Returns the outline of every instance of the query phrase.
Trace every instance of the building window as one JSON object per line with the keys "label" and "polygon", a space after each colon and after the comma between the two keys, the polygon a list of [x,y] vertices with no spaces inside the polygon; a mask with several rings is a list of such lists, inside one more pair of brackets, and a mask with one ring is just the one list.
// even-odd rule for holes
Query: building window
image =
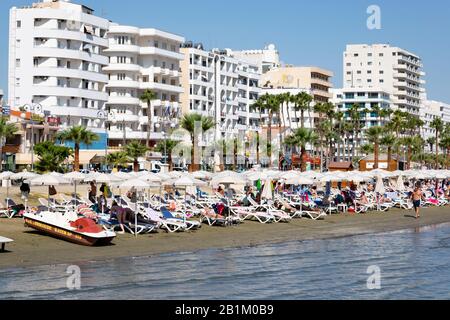
{"label": "building window", "polygon": [[21,60],[20,59],[16,59],[16,67],[19,68],[20,68],[21,64]]}
{"label": "building window", "polygon": [[361,70],[359,70],[358,69],[357,74],[361,74]]}
{"label": "building window", "polygon": [[368,53],[368,57],[372,57],[372,53]]}
{"label": "building window", "polygon": [[19,48],[20,48],[21,44],[21,40],[20,39],[16,39],[16,47]]}
{"label": "building window", "polygon": [[[34,58],[33,61],[33,63],[34,67],[38,67],[39,63],[39,59],[38,58]],[[58,62],[60,61],[59,59]]]}
{"label": "building window", "polygon": [[385,71],[381,70],[380,69],[379,74],[384,74],[384,72]]}
{"label": "building window", "polygon": [[121,81],[125,80],[126,76],[124,73],[121,73],[117,75],[117,80]]}
{"label": "building window", "polygon": [[380,79],[379,81],[380,83],[384,83],[384,79]]}
{"label": "building window", "polygon": [[368,62],[368,64],[370,67],[373,63],[372,62]]}
{"label": "building window", "polygon": [[346,66],[351,66],[351,63],[346,63]]}
{"label": "building window", "polygon": [[21,28],[21,20],[18,20],[16,23],[17,28]]}
{"label": "building window", "polygon": [[381,53],[380,52],[379,57],[383,57],[384,55],[385,54]]}
{"label": "building window", "polygon": [[368,79],[367,81],[368,83],[372,83],[372,79]]}
{"label": "building window", "polygon": [[368,69],[367,74],[372,74],[372,72],[373,71],[369,70]]}

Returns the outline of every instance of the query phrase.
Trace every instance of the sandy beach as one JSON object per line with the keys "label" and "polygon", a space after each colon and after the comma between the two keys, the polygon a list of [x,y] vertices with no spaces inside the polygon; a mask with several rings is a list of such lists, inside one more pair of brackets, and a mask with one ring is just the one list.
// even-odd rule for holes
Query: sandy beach
{"label": "sandy beach", "polygon": [[[297,219],[289,223],[285,223],[265,225],[249,221],[235,227],[211,227],[204,225],[201,230],[174,234],[168,234],[161,230],[156,234],[142,235],[137,238],[129,234],[116,236],[112,245],[105,247],[84,247],[47,236],[25,227],[22,219],[0,219],[0,235],[13,239],[15,242],[7,246],[7,252],[0,254],[0,268],[4,268],[79,262],[95,260],[99,261],[128,256],[150,256],[162,253],[179,252],[191,252],[203,249],[251,246],[268,243],[279,243],[298,240],[319,239],[341,237],[406,229],[412,229],[435,224],[450,222],[450,211],[448,207],[439,208],[438,207],[423,209],[421,220],[415,220],[412,211],[394,209],[384,213],[378,212],[357,215],[345,214],[339,214],[328,216],[324,221],[314,221],[307,219]],[[67,186],[58,191],[70,192],[71,188]],[[12,194],[14,198],[18,197],[18,191],[13,189]]]}

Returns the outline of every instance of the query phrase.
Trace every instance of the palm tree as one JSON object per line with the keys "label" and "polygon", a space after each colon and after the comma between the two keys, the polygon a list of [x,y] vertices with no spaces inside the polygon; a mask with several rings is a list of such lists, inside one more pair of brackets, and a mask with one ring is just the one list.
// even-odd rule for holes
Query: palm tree
{"label": "palm tree", "polygon": [[431,122],[430,127],[434,129],[436,134],[436,138],[435,142],[436,146],[436,169],[439,169],[439,137],[440,133],[444,130],[444,124],[441,118],[436,118]]}
{"label": "palm tree", "polygon": [[161,141],[156,145],[155,150],[155,151],[163,153],[166,152],[167,154],[167,159],[169,166],[169,171],[172,171],[173,165],[172,153],[174,148],[181,142],[179,141],[173,140],[167,139],[169,140]]}
{"label": "palm tree", "polygon": [[301,152],[300,151],[301,165],[301,170],[302,172],[306,171],[306,161],[307,155],[306,148],[307,144],[314,144],[317,140],[317,135],[312,130],[303,128],[298,128],[293,134],[287,137],[285,143],[291,146],[300,146]]}
{"label": "palm tree", "polygon": [[429,145],[431,153],[433,151],[436,140],[436,138],[434,137],[429,137],[426,141],[427,144]]}
{"label": "palm tree", "polygon": [[0,173],[3,169],[3,147],[6,142],[6,139],[10,138],[14,136],[18,130],[18,129],[15,125],[11,123],[7,123],[7,121],[5,117],[1,116],[0,119]]}
{"label": "palm tree", "polygon": [[301,128],[304,128],[304,115],[305,111],[310,111],[312,100],[313,102],[313,97],[305,92],[301,92],[294,96],[293,95],[293,100],[295,105],[294,108],[297,118],[297,111],[300,111],[300,116]]}
{"label": "palm tree", "polygon": [[70,141],[74,143],[74,171],[79,171],[79,161],[80,145],[84,144],[88,146],[92,145],[95,142],[100,140],[100,136],[82,126],[75,126],[59,133],[56,138],[62,142]]}
{"label": "palm tree", "polygon": [[147,89],[141,94],[140,99],[141,101],[147,104],[147,112],[148,122],[147,133],[146,146],[150,148],[150,137],[152,129],[152,120],[151,103],[152,101],[157,99],[157,94],[154,92],[148,89]]}
{"label": "palm tree", "polygon": [[127,144],[125,147],[125,151],[126,155],[132,159],[133,159],[133,170],[136,172],[140,171],[139,170],[139,163],[138,158],[145,156],[146,152],[149,150],[147,146],[144,145],[138,141],[131,141],[133,142]]}
{"label": "palm tree", "polygon": [[378,126],[373,126],[366,130],[365,134],[368,141],[374,145],[374,169],[378,169],[379,167],[379,149],[381,136],[384,130],[384,127]]}
{"label": "palm tree", "polygon": [[211,118],[202,116],[202,115],[195,113],[187,114],[181,119],[181,127],[189,132],[192,144],[191,151],[191,163],[189,167],[190,172],[194,172],[194,171],[198,170],[198,164],[196,164],[194,160],[195,154],[195,131],[196,123],[200,123],[201,128],[203,132],[207,131],[215,126],[215,124]]}
{"label": "palm tree", "polygon": [[[388,132],[382,137],[380,142],[382,146],[387,148],[387,157],[388,167],[392,159],[392,150],[395,146],[397,142],[397,140],[396,138],[392,133]],[[398,161],[400,160],[398,159],[397,159]]]}
{"label": "palm tree", "polygon": [[334,117],[336,121],[336,129],[339,139],[338,137],[337,144],[337,161],[340,162],[342,158],[341,157],[341,142],[343,142],[345,140],[342,138],[344,134],[343,125],[344,113],[339,111],[335,113]]}
{"label": "palm tree", "polygon": [[126,165],[130,162],[130,160],[126,152],[122,151],[121,151],[113,153],[107,155],[107,163],[113,166],[113,168],[117,168],[122,167]]}
{"label": "palm tree", "polygon": [[[250,106],[250,110],[259,112],[259,123],[261,127],[262,125],[262,114],[264,110],[264,104],[259,97],[258,100],[254,101],[256,102]],[[261,163],[260,162],[260,135],[259,131],[256,131],[256,148],[257,164]]]}
{"label": "palm tree", "polygon": [[262,96],[262,101],[264,105],[264,109],[268,111],[268,130],[267,153],[269,160],[269,166],[273,165],[271,161],[272,157],[272,134],[273,116],[279,112],[279,108],[280,108],[279,102],[277,98],[277,96],[273,95],[265,94],[267,95]]}
{"label": "palm tree", "polygon": [[450,163],[450,135],[448,134],[441,138],[440,145],[440,147],[444,150],[445,162],[445,166],[448,170]]}

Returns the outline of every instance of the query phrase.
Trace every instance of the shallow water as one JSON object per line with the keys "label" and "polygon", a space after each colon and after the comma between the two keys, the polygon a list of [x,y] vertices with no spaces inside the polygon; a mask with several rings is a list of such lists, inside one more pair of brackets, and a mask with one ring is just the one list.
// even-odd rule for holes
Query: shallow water
{"label": "shallow water", "polygon": [[[167,254],[149,257],[127,258],[98,262],[79,262],[81,273],[80,291],[67,289],[68,265],[46,266],[0,270],[0,299],[121,299],[450,299],[450,223],[413,230],[322,240],[300,241],[281,244],[229,249],[214,249],[188,253]],[[378,266],[381,271],[381,288],[377,290],[368,290],[367,283],[369,266]]]}

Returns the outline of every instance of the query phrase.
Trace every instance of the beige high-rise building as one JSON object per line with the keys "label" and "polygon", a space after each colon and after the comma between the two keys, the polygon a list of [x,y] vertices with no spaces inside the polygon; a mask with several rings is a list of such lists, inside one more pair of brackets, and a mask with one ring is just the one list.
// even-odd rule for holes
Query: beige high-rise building
{"label": "beige high-rise building", "polygon": [[277,89],[303,89],[310,92],[313,97],[315,102],[327,102],[333,97],[329,90],[334,86],[330,81],[333,76],[333,72],[317,67],[281,67],[279,68],[275,68],[262,75],[261,84],[263,87]]}

